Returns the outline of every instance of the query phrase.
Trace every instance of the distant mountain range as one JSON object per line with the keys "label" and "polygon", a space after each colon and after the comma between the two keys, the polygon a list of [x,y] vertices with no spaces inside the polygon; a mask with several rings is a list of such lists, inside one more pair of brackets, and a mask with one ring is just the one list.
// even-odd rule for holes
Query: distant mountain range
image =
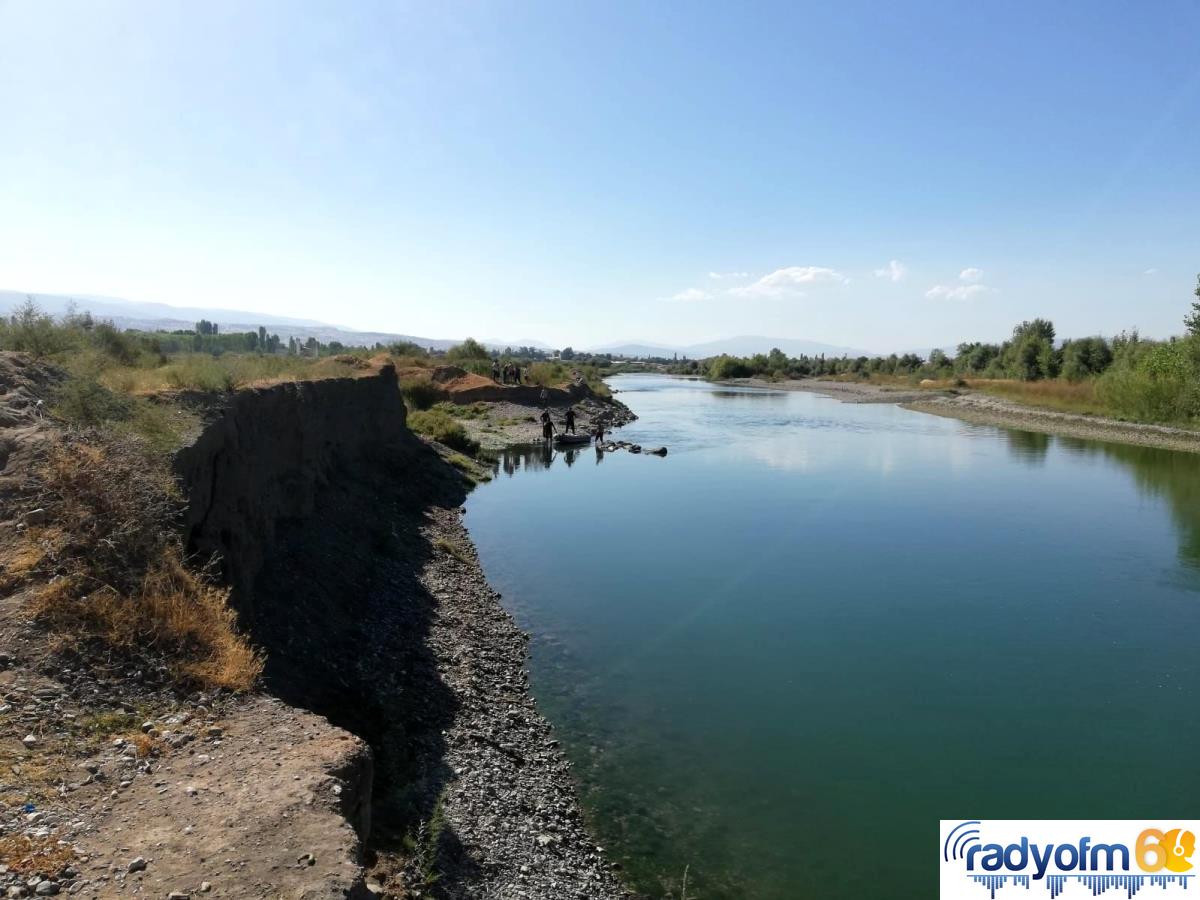
{"label": "distant mountain range", "polygon": [[[7,314],[31,297],[42,311],[57,316],[65,314],[72,306],[79,312],[90,312],[95,318],[111,320],[117,327],[150,331],[192,329],[197,321],[204,319],[215,323],[225,332],[247,332],[263,326],[285,340],[291,336],[302,342],[311,336],[324,344],[337,340],[349,346],[410,341],[426,348],[444,351],[463,339],[437,339],[397,333],[358,331],[317,321],[228,309],[172,306],[160,303],[133,302],[118,298],[88,295],[31,294],[23,292],[0,290],[0,314]],[[491,339],[481,341],[488,347],[500,349],[507,347],[532,346],[543,350],[552,349],[543,343],[528,340],[512,341]]]}
{"label": "distant mountain range", "polygon": [[663,357],[670,358],[675,355],[692,359],[700,359],[727,354],[734,356],[748,356],[758,353],[769,353],[771,349],[777,348],[790,357],[823,355],[830,357],[876,355],[864,350],[801,339],[773,338],[764,336],[744,335],[701,343],[675,346],[646,343],[626,343],[587,348],[591,351],[631,357]]}
{"label": "distant mountain range", "polygon": [[[201,318],[217,323],[222,331],[241,332],[255,330],[261,325],[285,339],[293,337],[302,342],[312,337],[324,343],[339,341],[348,346],[407,341],[435,350],[446,350],[464,338],[433,338],[399,333],[358,331],[319,321],[228,309],[196,307],[179,307],[161,303],[135,302],[118,298],[90,295],[31,294],[0,289],[0,314],[7,314],[22,304],[31,295],[40,310],[60,317],[73,305],[78,312],[88,311],[96,318],[110,320],[121,329],[164,330],[192,329]],[[871,351],[807,340],[750,335],[743,335],[701,343],[678,345],[632,342],[586,348],[585,352],[598,352],[634,358],[655,357],[701,359],[722,355],[748,356],[778,348],[790,357],[802,356],[852,357],[880,355]],[[493,338],[480,340],[489,348],[502,350],[507,347],[531,346],[543,350],[555,349],[544,343],[531,339],[507,340]]]}

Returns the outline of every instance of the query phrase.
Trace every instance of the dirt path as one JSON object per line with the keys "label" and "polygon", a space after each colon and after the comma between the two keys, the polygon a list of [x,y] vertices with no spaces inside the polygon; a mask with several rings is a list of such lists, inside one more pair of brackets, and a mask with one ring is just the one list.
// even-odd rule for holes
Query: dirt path
{"label": "dirt path", "polygon": [[1200,453],[1200,432],[1174,427],[1121,421],[1109,418],[1064,412],[1030,406],[976,391],[953,392],[915,388],[910,389],[851,382],[804,380],[769,382],[752,379],[737,379],[726,383],[790,391],[801,391],[818,393],[851,403],[896,403],[907,409],[982,424],[1090,440],[1114,442],[1196,453]]}
{"label": "dirt path", "polygon": [[[363,890],[358,836],[348,822],[361,820],[369,807],[371,753],[362,742],[318,717],[262,695],[236,707],[216,726],[207,727],[190,749],[169,754],[130,785],[78,846],[89,862],[78,866],[89,881],[79,896],[178,896],[323,898],[355,895]],[[132,864],[138,858],[145,861],[144,869]]]}

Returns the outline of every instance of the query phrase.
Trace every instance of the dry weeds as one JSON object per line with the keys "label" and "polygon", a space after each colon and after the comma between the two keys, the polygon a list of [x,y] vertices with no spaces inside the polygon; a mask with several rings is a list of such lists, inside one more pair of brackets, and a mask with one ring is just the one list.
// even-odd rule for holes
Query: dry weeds
{"label": "dry weeds", "polygon": [[236,615],[228,603],[228,591],[184,564],[179,538],[171,526],[176,510],[175,487],[165,467],[123,446],[73,441],[52,449],[39,475],[43,490],[41,501],[52,518],[52,526],[26,538],[14,557],[19,565],[6,565],[6,577],[35,581],[31,604],[36,617],[51,629],[60,644],[96,639],[132,654],[151,652],[165,656],[179,680],[242,691],[253,686],[262,672],[263,659],[236,630]]}
{"label": "dry weeds", "polygon": [[62,844],[54,837],[34,838],[17,834],[11,834],[0,839],[0,862],[6,865],[9,871],[25,876],[36,874],[51,875],[56,874],[75,860],[75,853],[71,846]]}

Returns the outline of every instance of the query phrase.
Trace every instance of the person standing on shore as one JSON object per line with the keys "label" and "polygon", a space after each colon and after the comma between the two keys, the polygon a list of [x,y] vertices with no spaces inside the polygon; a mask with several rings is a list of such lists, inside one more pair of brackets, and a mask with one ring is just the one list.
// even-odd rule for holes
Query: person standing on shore
{"label": "person standing on shore", "polygon": [[573,407],[569,406],[566,411],[565,416],[565,420],[564,433],[576,434],[576,417]]}
{"label": "person standing on shore", "polygon": [[497,359],[492,362],[492,376],[494,382],[501,383],[501,372],[499,360]]}
{"label": "person standing on shore", "polygon": [[543,440],[547,442],[551,441],[555,431],[555,427],[552,421],[549,411],[544,409],[541,415],[541,419],[543,431]]}

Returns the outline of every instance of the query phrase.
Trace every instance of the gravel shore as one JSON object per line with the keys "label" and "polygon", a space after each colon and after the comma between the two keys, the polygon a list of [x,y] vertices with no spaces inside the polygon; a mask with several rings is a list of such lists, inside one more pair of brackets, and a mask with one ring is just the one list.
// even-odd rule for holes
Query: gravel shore
{"label": "gravel shore", "polygon": [[1174,427],[1121,421],[1109,418],[1064,412],[1030,406],[976,391],[953,392],[918,388],[896,388],[863,383],[808,380],[769,382],[756,379],[737,379],[725,383],[790,391],[802,391],[818,393],[851,403],[895,403],[911,410],[963,420],[968,422],[1076,438],[1138,445],[1200,454],[1200,432]]}
{"label": "gravel shore", "polygon": [[[240,694],[184,688],[170,676],[172,660],[150,644],[116,650],[97,640],[65,640],[32,618],[31,596],[43,586],[38,579],[7,581],[0,607],[0,896],[308,898],[529,898],[614,900],[630,896],[586,828],[571,767],[531,695],[526,670],[527,640],[486,580],[460,517],[468,483],[432,446],[407,433],[394,381],[383,371],[377,379],[331,380],[300,390],[289,384],[242,392],[208,426],[181,470],[190,508],[229,543],[223,550],[241,626],[268,657],[263,691]],[[38,406],[53,373],[16,358],[0,371],[0,575],[8,576],[24,530],[55,526],[54,507],[42,508],[37,460],[64,435]],[[625,407],[596,404],[593,414],[620,420]]]}

